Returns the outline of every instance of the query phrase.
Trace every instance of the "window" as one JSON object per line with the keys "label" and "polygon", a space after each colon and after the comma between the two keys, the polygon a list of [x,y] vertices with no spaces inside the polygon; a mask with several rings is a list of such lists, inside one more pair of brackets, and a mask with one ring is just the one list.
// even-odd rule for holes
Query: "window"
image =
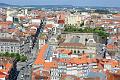
{"label": "window", "polygon": [[13,52],[12,48],[11,51],[12,52]]}
{"label": "window", "polygon": [[11,50],[7,49],[7,53],[8,52]]}
{"label": "window", "polygon": [[3,51],[3,49],[0,50]]}
{"label": "window", "polygon": [[10,48],[13,49],[13,47]]}
{"label": "window", "polygon": [[6,48],[9,49],[9,47]]}
{"label": "window", "polygon": [[19,53],[19,50],[17,50],[17,53]]}
{"label": "window", "polygon": [[7,49],[5,49],[5,52],[7,52]]}
{"label": "window", "polygon": [[1,35],[4,36],[4,34]]}

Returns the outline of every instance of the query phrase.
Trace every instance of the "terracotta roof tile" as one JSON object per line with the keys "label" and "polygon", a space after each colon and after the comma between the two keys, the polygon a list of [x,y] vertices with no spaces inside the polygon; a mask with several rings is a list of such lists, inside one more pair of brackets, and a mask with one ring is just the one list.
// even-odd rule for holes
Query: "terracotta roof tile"
{"label": "terracotta roof tile", "polygon": [[47,43],[46,45],[43,46],[40,50],[36,59],[34,63],[35,65],[39,64],[43,64],[45,61],[43,58],[45,52],[48,47]]}
{"label": "terracotta roof tile", "polygon": [[64,48],[61,48],[57,50],[62,54],[70,54],[68,55],[72,54],[72,51],[68,50]]}
{"label": "terracotta roof tile", "polygon": [[58,46],[63,47],[77,47],[82,48],[86,48],[86,46],[81,43],[62,43]]}
{"label": "terracotta roof tile", "polygon": [[116,46],[112,44],[108,44],[107,47],[107,49],[117,49],[117,46]]}
{"label": "terracotta roof tile", "polygon": [[65,21],[63,20],[58,20],[58,24],[65,24]]}
{"label": "terracotta roof tile", "polygon": [[50,70],[52,68],[57,68],[58,66],[59,65],[55,62],[45,62],[44,65],[44,70]]}
{"label": "terracotta roof tile", "polygon": [[[13,65],[11,61],[13,60],[9,58],[1,58],[0,61],[0,65],[1,65],[6,68],[0,69],[0,78],[8,78],[9,72],[12,68]],[[10,62],[11,62],[11,63],[10,64]]]}
{"label": "terracotta roof tile", "polygon": [[5,25],[9,25],[13,23],[12,21],[8,21],[6,22],[0,21],[0,25],[7,24]]}
{"label": "terracotta roof tile", "polygon": [[0,73],[0,78],[5,78],[7,76],[5,75],[1,75]]}
{"label": "terracotta roof tile", "polygon": [[112,16],[116,16],[120,17],[120,14],[115,14]]}

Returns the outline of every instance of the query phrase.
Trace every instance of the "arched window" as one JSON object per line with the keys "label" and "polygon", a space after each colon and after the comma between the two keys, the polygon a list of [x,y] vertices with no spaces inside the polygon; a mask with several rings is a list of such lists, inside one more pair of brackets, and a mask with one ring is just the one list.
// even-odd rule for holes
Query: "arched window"
{"label": "arched window", "polygon": [[74,54],[76,54],[76,50],[74,50]]}

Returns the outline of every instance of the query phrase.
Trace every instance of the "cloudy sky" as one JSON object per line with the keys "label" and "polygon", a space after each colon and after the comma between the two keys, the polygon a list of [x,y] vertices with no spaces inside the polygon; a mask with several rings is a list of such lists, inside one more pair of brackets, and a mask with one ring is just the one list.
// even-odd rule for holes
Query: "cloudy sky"
{"label": "cloudy sky", "polygon": [[105,6],[112,7],[120,7],[120,0],[0,0],[0,3],[14,4],[17,5],[70,5],[85,6],[100,6],[107,7]]}

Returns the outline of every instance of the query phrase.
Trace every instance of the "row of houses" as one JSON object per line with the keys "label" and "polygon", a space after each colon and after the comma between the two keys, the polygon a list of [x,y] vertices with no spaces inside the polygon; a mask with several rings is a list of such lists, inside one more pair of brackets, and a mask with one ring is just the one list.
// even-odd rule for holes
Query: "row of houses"
{"label": "row of houses", "polygon": [[[113,70],[115,71],[119,71],[119,62],[115,60],[105,59],[99,57],[98,58],[96,53],[84,53],[78,56],[76,56],[76,55],[72,53],[72,51],[64,49],[66,48],[61,48],[60,50],[60,48],[55,51],[53,50],[49,50],[52,51],[53,51],[52,54],[48,52],[48,48],[49,49],[47,44],[43,46],[38,53],[38,55],[32,67],[32,80],[36,80],[36,75],[37,77],[37,79],[44,78],[42,79],[49,80],[59,80],[61,79],[63,74],[76,76],[77,77],[80,79],[84,78],[88,78],[92,77],[93,78],[98,77],[102,80],[108,80],[106,79],[108,76],[106,74],[107,71],[114,73]],[[51,56],[46,56],[50,58],[47,58],[45,56],[46,54],[51,54]],[[43,73],[46,72],[47,74]],[[115,69],[118,68],[117,70]],[[41,75],[38,75],[39,74]]]}
{"label": "row of houses", "polygon": [[0,57],[0,79],[3,80],[7,80],[15,78],[13,79],[17,78],[15,77],[16,75],[15,71],[16,73],[16,60],[14,58],[4,57]]}

